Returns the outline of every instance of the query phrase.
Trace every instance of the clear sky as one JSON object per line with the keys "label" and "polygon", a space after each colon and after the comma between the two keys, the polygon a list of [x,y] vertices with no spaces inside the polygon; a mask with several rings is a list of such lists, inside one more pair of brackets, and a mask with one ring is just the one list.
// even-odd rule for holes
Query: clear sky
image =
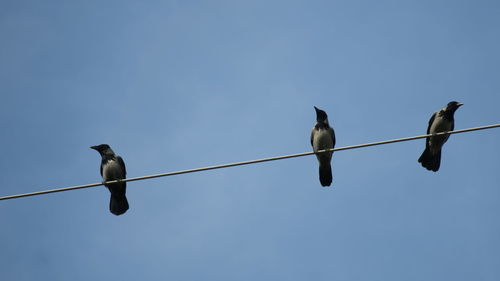
{"label": "clear sky", "polygon": [[[456,129],[500,123],[500,2],[492,0],[338,1],[31,1],[0,1],[0,148],[0,196],[100,181],[98,153],[88,146],[107,143],[124,158],[130,177],[287,154],[310,151],[309,135],[315,120],[314,105],[325,110],[335,129],[339,146],[424,134],[431,114],[453,99],[465,103],[455,114]],[[333,166],[334,182],[331,188],[320,187],[315,156],[137,182],[128,183],[129,212],[119,218],[108,212],[109,192],[102,186],[93,188],[0,202],[0,270],[2,280],[306,280],[500,280],[500,128],[451,136],[444,148],[440,172],[430,173],[416,162],[425,145],[422,140],[334,153]]]}

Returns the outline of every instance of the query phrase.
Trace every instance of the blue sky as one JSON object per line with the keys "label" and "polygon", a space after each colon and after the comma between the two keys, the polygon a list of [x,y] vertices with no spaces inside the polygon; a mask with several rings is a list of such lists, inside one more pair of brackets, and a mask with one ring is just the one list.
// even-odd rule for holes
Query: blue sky
{"label": "blue sky", "polygon": [[[499,123],[500,83],[500,4],[496,1],[66,1],[6,1],[0,2],[0,91],[1,196],[100,181],[99,155],[88,146],[107,143],[125,160],[129,177],[300,152],[310,151],[309,134],[315,120],[314,104],[328,112],[339,146],[424,134],[431,114],[453,99],[465,103],[456,113],[456,129]],[[101,187],[0,202],[0,268],[3,280],[445,280],[498,280],[500,276],[500,214],[499,129],[453,135],[444,148],[440,172],[431,173],[416,162],[425,145],[422,140],[334,153],[333,165],[334,185],[323,189],[319,184],[315,156],[130,183],[128,187],[129,211],[119,218],[108,212],[109,192]]]}

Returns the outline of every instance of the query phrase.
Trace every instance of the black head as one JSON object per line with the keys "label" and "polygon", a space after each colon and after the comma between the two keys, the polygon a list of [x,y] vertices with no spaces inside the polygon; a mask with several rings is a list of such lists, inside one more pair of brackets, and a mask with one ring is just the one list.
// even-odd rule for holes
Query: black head
{"label": "black head", "polygon": [[316,114],[317,122],[321,123],[322,122],[327,122],[327,120],[328,116],[327,116],[326,112],[314,106],[314,108],[316,112]]}
{"label": "black head", "polygon": [[448,103],[446,107],[446,111],[455,112],[459,107],[463,105],[464,104],[456,101],[452,101]]}
{"label": "black head", "polygon": [[114,155],[114,153],[113,151],[108,144],[100,144],[102,145],[91,146],[90,148],[95,150],[99,152],[101,156],[102,155]]}

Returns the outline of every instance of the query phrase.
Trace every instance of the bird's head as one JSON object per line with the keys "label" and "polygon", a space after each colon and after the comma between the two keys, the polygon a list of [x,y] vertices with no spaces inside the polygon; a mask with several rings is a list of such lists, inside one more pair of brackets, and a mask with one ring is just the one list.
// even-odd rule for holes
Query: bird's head
{"label": "bird's head", "polygon": [[455,112],[459,107],[463,105],[464,104],[456,101],[452,101],[448,103],[446,107],[446,111]]}
{"label": "bird's head", "polygon": [[99,152],[101,156],[102,155],[114,155],[114,153],[113,151],[108,144],[99,144],[101,145],[91,146],[90,148],[95,150]]}
{"label": "bird's head", "polygon": [[328,119],[327,121],[328,116],[327,116],[326,112],[314,106],[314,108],[316,112],[316,118],[318,123],[328,123]]}

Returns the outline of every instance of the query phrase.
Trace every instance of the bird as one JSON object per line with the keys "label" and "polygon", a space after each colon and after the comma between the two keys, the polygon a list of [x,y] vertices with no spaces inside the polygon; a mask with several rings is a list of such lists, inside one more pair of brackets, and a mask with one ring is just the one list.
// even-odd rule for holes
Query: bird
{"label": "bird", "polygon": [[[426,137],[426,145],[425,149],[417,161],[427,170],[436,172],[440,169],[441,155],[441,151],[444,144],[449,139],[449,134],[444,135]],[[454,131],[454,112],[464,104],[456,101],[452,101],[447,104],[447,106],[435,112],[430,119],[428,125],[427,134],[435,134],[441,132]]]}
{"label": "bird", "polygon": [[[89,147],[99,152],[102,158],[100,169],[100,173],[104,182],[122,179],[126,178],[126,168],[123,159],[115,154],[108,144],[102,144]],[[116,182],[118,183],[105,184],[111,194],[109,206],[110,212],[115,215],[120,215],[125,213],[130,208],[126,196],[126,182]]]}
{"label": "bird", "polygon": [[[326,112],[314,106],[316,113],[316,123],[312,130],[310,139],[313,150],[315,152],[322,150],[334,148],[336,140],[335,135],[333,128],[329,125],[328,118]],[[331,166],[331,162],[333,151],[321,153],[316,153],[316,156],[319,163],[319,177],[321,185],[325,187],[331,185],[333,179],[332,175]]]}

